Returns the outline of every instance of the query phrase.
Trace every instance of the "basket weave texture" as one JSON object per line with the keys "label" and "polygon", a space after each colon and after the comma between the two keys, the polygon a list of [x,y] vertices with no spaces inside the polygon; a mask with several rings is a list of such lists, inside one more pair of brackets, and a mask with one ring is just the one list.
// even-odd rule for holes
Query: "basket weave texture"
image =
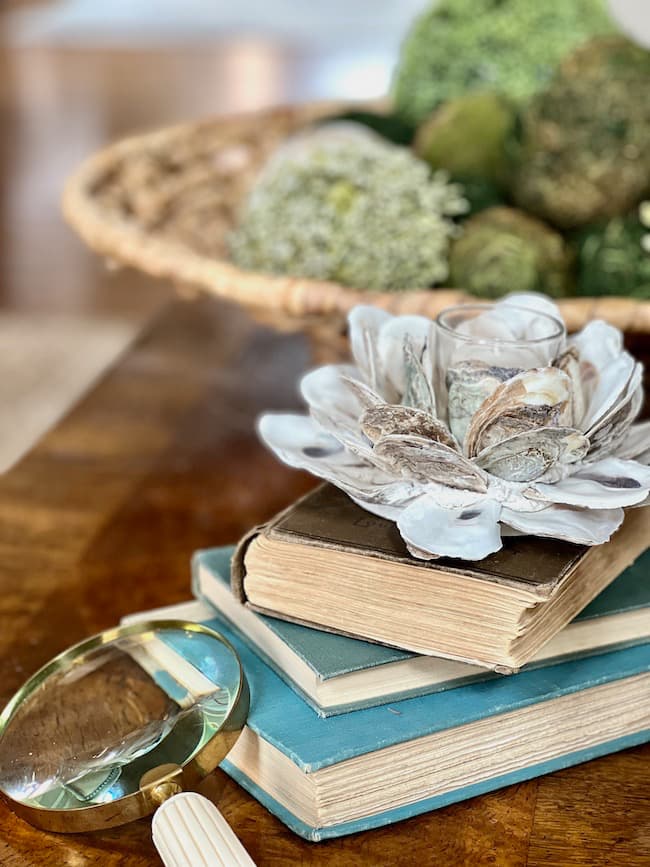
{"label": "basket weave texture", "polygon": [[[277,327],[294,329],[340,322],[356,303],[371,303],[397,313],[419,313],[434,317],[446,306],[474,299],[460,290],[416,288],[398,292],[370,292],[334,283],[244,271],[228,260],[227,236],[236,223],[238,210],[257,173],[272,151],[291,133],[325,115],[351,107],[347,104],[320,103],[290,108],[281,108],[167,128],[118,142],[87,160],[67,182],[63,202],[65,217],[92,249],[120,264],[131,266],[149,274],[232,300]],[[569,330],[576,330],[593,318],[603,318],[627,332],[650,333],[650,301],[619,297],[561,299],[560,305]]]}

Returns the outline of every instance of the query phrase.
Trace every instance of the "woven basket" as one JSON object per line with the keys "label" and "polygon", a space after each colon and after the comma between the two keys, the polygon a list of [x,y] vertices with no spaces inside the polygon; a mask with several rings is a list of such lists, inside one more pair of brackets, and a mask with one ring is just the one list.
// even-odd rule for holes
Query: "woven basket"
{"label": "woven basket", "polygon": [[[462,291],[419,289],[391,293],[363,291],[328,282],[243,271],[227,260],[227,236],[236,221],[237,211],[262,163],[289,134],[320,117],[350,107],[328,102],[292,108],[283,108],[169,128],[116,143],[86,161],[69,180],[64,193],[64,212],[68,220],[91,248],[114,261],[175,282],[180,287],[193,287],[236,302],[264,321],[282,329],[306,329],[330,340],[343,333],[345,315],[358,302],[372,303],[394,312],[436,315],[443,307],[473,299]],[[576,330],[594,317],[603,318],[627,332],[650,333],[650,301],[616,297],[561,299],[560,305],[569,330]]]}

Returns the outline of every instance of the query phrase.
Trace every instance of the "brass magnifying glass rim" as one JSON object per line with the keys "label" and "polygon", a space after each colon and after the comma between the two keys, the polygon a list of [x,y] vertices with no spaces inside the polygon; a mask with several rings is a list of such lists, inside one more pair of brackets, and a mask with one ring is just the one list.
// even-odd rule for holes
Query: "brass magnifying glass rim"
{"label": "brass magnifying glass rim", "polygon": [[135,635],[150,635],[167,630],[178,630],[207,635],[219,641],[231,654],[238,667],[239,685],[228,712],[219,728],[206,744],[182,765],[161,767],[159,775],[150,771],[141,782],[138,790],[111,802],[70,809],[51,809],[28,804],[16,800],[3,790],[0,783],[0,795],[16,814],[38,828],[55,832],[76,833],[110,828],[150,815],[162,802],[161,792],[195,789],[206,775],[214,771],[233,746],[245,724],[249,708],[249,688],[237,651],[224,636],[203,624],[187,621],[171,619],[144,621],[108,630],[84,640],[56,656],[35,673],[12,697],[0,715],[0,741],[3,736],[17,708],[53,674],[69,666],[72,661],[93,650],[120,639]]}

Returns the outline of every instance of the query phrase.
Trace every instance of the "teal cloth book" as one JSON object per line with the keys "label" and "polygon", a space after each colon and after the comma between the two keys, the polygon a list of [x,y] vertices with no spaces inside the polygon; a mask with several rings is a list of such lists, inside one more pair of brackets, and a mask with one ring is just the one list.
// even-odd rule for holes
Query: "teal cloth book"
{"label": "teal cloth book", "polygon": [[[238,651],[251,688],[251,709],[246,727],[221,767],[297,834],[313,842],[377,827],[650,740],[650,643],[475,683],[390,704],[322,719],[221,620],[215,618],[207,623],[225,635]],[[196,602],[144,615],[181,617],[196,610]],[[192,646],[175,648],[191,663]]]}
{"label": "teal cloth book", "polygon": [[[230,590],[230,562],[234,547],[229,546],[196,552],[192,563],[194,595],[212,605],[218,616],[225,618],[261,657],[323,717],[485,680],[496,675],[484,669],[463,663],[413,653],[311,628],[257,613],[235,599]],[[579,614],[572,623],[550,640],[527,668],[546,665],[552,662],[606,651],[650,640],[650,549],[642,555]],[[205,617],[204,609],[199,609],[198,618]]]}

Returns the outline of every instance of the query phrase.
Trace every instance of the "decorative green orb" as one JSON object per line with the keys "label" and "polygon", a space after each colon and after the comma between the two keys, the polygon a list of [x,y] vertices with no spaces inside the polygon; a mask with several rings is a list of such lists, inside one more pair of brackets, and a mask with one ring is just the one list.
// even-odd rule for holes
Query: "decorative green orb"
{"label": "decorative green orb", "polygon": [[566,295],[570,284],[571,253],[561,236],[547,225],[515,209],[506,207],[494,207],[480,213],[463,223],[462,234],[453,244],[450,259],[450,284],[481,297],[494,298],[513,292],[542,292],[556,297]]}
{"label": "decorative green orb", "polygon": [[586,227],[578,237],[578,275],[577,292],[583,295],[617,295],[650,298],[650,252],[646,248],[649,229],[640,222],[637,211],[624,217],[618,217],[596,226]]}
{"label": "decorative green orb", "polygon": [[484,91],[467,94],[449,101],[438,108],[419,128],[415,137],[414,148],[417,154],[435,169],[444,169],[454,177],[482,180],[498,185],[503,182],[507,173],[508,157],[507,145],[513,133],[516,121],[516,112],[512,102],[495,92]]}
{"label": "decorative green orb", "polygon": [[441,0],[436,2],[415,21],[403,44],[394,79],[393,91],[397,111],[409,122],[417,124],[425,120],[438,105],[472,90],[497,89],[518,102],[524,102],[546,84],[560,59],[569,51],[591,36],[612,32],[614,28],[606,9],[605,0],[466,0]]}
{"label": "decorative green orb", "polygon": [[533,100],[522,116],[521,142],[513,179],[514,199],[520,207],[564,229],[578,227],[628,212],[650,190],[650,52],[619,35],[591,40],[564,59],[549,86]]}

